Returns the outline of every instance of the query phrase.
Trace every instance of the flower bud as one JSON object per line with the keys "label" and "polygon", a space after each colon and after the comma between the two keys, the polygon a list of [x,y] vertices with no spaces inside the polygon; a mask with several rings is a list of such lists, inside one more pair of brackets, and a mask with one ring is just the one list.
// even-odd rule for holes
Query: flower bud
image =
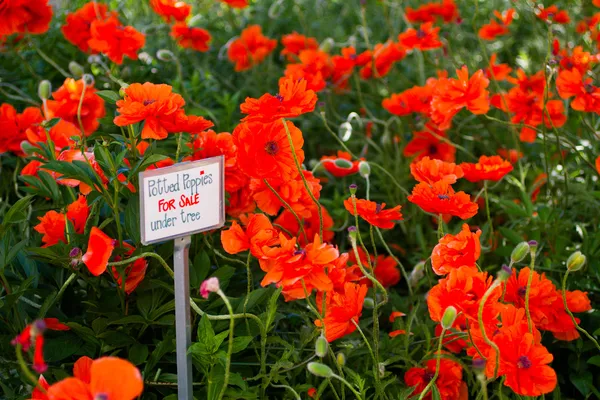
{"label": "flower bud", "polygon": [[84,73],[84,70],[82,66],[76,62],[75,61],[71,61],[68,66],[70,73],[77,79],[81,78]]}
{"label": "flower bud", "polygon": [[334,161],[334,165],[340,168],[348,169],[352,168],[353,165],[351,161],[341,158],[339,158]]}
{"label": "flower bud", "polygon": [[365,179],[367,179],[369,176],[371,172],[371,169],[369,163],[365,161],[361,161],[359,164],[359,174]]}
{"label": "flower bud", "polygon": [[202,297],[206,299],[208,298],[210,293],[213,292],[218,292],[220,289],[219,281],[217,277],[212,277],[202,282],[200,289],[200,293]]}
{"label": "flower bud", "polygon": [[521,261],[529,254],[530,248],[529,244],[526,242],[520,242],[513,250],[511,254],[511,262],[513,263],[517,263]]}
{"label": "flower bud", "polygon": [[356,184],[351,184],[349,187],[349,188],[351,195],[355,195],[358,187]]}
{"label": "flower bud", "polygon": [[586,256],[581,253],[580,251],[577,251],[572,254],[571,254],[567,260],[567,269],[571,272],[579,271],[585,264],[586,262]]}
{"label": "flower bud", "polygon": [[39,83],[38,90],[38,95],[41,100],[45,100],[49,99],[52,91],[52,86],[49,80],[43,80]]}
{"label": "flower bud", "polygon": [[383,363],[379,363],[378,366],[379,377],[382,378],[385,376],[385,369],[386,371],[385,364]]}
{"label": "flower bud", "polygon": [[325,337],[321,335],[317,339],[315,343],[315,353],[318,357],[322,358],[326,356],[328,351],[329,346],[328,342]]}
{"label": "flower bud", "polygon": [[497,274],[497,278],[500,282],[504,282],[508,280],[512,274],[512,269],[506,265],[502,265],[501,269],[499,270]]}
{"label": "flower bud", "polygon": [[356,226],[351,226],[346,230],[348,230],[349,236],[352,241],[356,242],[358,233],[357,230]]}
{"label": "flower bud", "polygon": [[444,330],[445,329],[450,329],[453,325],[457,317],[457,311],[455,307],[453,306],[448,306],[445,310],[441,320],[441,324]]}
{"label": "flower bud", "polygon": [[336,361],[338,365],[342,367],[345,366],[346,362],[346,358],[344,353],[340,352],[336,354]]}
{"label": "flower bud", "polygon": [[160,49],[162,50],[158,50],[156,55],[159,60],[167,62],[172,62],[175,58],[174,54],[170,51],[165,49]]}
{"label": "flower bud", "polygon": [[320,45],[320,50],[327,53],[331,51],[335,45],[335,41],[331,38],[326,38]]}
{"label": "flower bud", "polygon": [[119,96],[123,98],[124,98],[126,94],[125,90],[126,90],[128,86],[126,87],[121,87],[119,90]]}
{"label": "flower bud", "polygon": [[374,299],[367,297],[366,297],[363,304],[366,309],[372,309],[375,307],[375,303]]}
{"label": "flower bud", "polygon": [[90,74],[84,74],[82,77],[83,81],[87,87],[90,87],[94,85],[95,79],[94,81],[94,76]]}
{"label": "flower bud", "polygon": [[409,282],[410,286],[414,288],[418,283],[424,276],[425,261],[422,261],[415,265],[415,266],[411,272],[408,279],[408,284]]}
{"label": "flower bud", "polygon": [[310,372],[316,376],[322,377],[325,378],[331,378],[334,374],[330,367],[324,364],[317,362],[312,362],[308,363],[307,368]]}

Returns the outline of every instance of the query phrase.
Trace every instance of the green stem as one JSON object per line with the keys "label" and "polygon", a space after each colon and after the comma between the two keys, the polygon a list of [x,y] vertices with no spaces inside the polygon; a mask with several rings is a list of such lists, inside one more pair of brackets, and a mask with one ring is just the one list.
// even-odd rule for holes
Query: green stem
{"label": "green stem", "polygon": [[[399,266],[405,279],[408,279],[408,275],[406,270],[403,265],[400,261],[392,252],[387,243],[384,239],[380,229],[377,226],[375,229],[384,247],[390,256]],[[408,286],[409,295],[412,297],[413,293],[412,287],[409,283]]]}
{"label": "green stem", "polygon": [[368,349],[373,361],[375,364],[375,368],[377,368],[377,366],[378,362],[372,347],[371,346],[364,333],[357,322],[353,319],[351,319],[351,321],[363,339]]}
{"label": "green stem", "polygon": [[[492,284],[487,290],[482,297],[479,305],[478,314],[478,319],[479,327],[485,342],[492,347],[495,351],[494,379],[498,376],[500,350],[496,344],[488,337],[483,320],[483,312],[486,301],[493,292],[501,283],[499,280],[495,280]],[[480,353],[481,357],[484,355]]]}
{"label": "green stem", "polygon": [[597,341],[597,340],[578,324],[572,312],[569,310],[566,298],[566,284],[568,276],[570,271],[568,269],[563,278],[562,283],[562,297],[563,303],[565,310],[568,314],[577,330],[584,334],[587,338],[591,340],[600,352],[600,346]]}
{"label": "green stem", "polygon": [[527,318],[528,326],[529,333],[533,333],[533,323],[531,318],[530,307],[530,294],[535,264],[536,252],[533,248],[530,253],[531,259],[530,269],[527,284],[525,298],[525,309]]}
{"label": "green stem", "polygon": [[36,52],[47,62],[51,65],[60,73],[66,78],[68,78],[71,76],[47,55],[33,43],[33,41],[31,42]]}
{"label": "green stem", "polygon": [[356,397],[356,398],[360,399],[364,399],[364,398],[347,380],[340,376],[336,374],[332,374],[332,377],[337,379],[339,380],[351,390]]}
{"label": "green stem", "polygon": [[41,390],[44,394],[46,392],[44,388],[40,385],[38,380],[35,376],[29,369],[23,357],[22,352],[22,346],[20,343],[16,345],[16,357],[19,365],[24,375],[32,382],[34,386]]}
{"label": "green stem", "polygon": [[38,319],[43,319],[45,316],[48,310],[60,299],[66,290],[69,285],[74,281],[76,277],[76,273],[72,273],[63,284],[56,295],[54,297],[51,302],[47,303],[40,311],[39,316],[38,314]]}
{"label": "green stem", "polygon": [[231,305],[226,295],[220,289],[216,292],[223,300],[228,310],[230,318],[229,331],[229,338],[227,356],[225,368],[224,381],[222,389],[218,398],[219,400],[223,399],[223,397],[227,388],[230,376],[231,359],[233,352],[233,346],[234,332],[235,320],[233,317],[234,313]]}
{"label": "green stem", "polygon": [[271,186],[267,179],[262,179],[265,184],[284,206],[286,208],[292,213],[296,220],[299,226],[299,232],[301,232],[304,236],[307,242],[310,240],[307,235],[304,229],[304,225],[296,213],[293,209],[280,195],[276,190],[276,189]]}
{"label": "green stem", "polygon": [[182,145],[182,141],[183,133],[180,132],[178,135],[177,146],[176,154],[175,158],[175,162],[178,163]]}
{"label": "green stem", "polygon": [[418,400],[423,400],[434,384],[437,379],[439,375],[440,366],[441,360],[441,353],[443,340],[446,330],[447,329],[442,329],[439,339],[438,346],[436,354],[436,369],[434,375],[427,385],[421,393]]}

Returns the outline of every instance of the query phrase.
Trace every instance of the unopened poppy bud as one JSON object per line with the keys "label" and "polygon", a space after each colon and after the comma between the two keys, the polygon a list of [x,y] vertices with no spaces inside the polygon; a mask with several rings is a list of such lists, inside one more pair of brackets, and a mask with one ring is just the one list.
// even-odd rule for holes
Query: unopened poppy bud
{"label": "unopened poppy bud", "polygon": [[95,80],[92,74],[84,74],[82,78],[85,85],[89,87],[94,85]]}
{"label": "unopened poppy bud", "polygon": [[320,45],[320,50],[327,53],[331,51],[335,44],[335,41],[331,38],[326,38]]}
{"label": "unopened poppy bud", "polygon": [[384,363],[379,363],[378,366],[379,377],[382,378],[384,377],[386,368]]}
{"label": "unopened poppy bud", "polygon": [[497,278],[500,282],[504,282],[508,280],[512,274],[512,269],[506,265],[502,265],[501,269],[499,270],[497,274]]}
{"label": "unopened poppy bud", "polygon": [[312,362],[308,363],[307,368],[310,372],[316,376],[322,377],[325,378],[331,378],[334,374],[330,367],[324,364],[317,362]]}
{"label": "unopened poppy bud", "polygon": [[82,66],[76,62],[75,61],[71,61],[68,66],[70,73],[77,79],[79,79],[84,74],[84,70]]}
{"label": "unopened poppy bud", "polygon": [[168,62],[172,62],[175,58],[174,54],[170,51],[165,49],[162,49],[157,51],[157,58],[162,61]]}
{"label": "unopened poppy bud", "polygon": [[530,248],[529,244],[526,242],[521,242],[514,248],[511,254],[511,262],[513,263],[517,263],[521,261],[529,254]]}
{"label": "unopened poppy bud", "polygon": [[579,271],[585,264],[586,262],[586,256],[581,253],[580,251],[577,251],[572,254],[571,254],[567,260],[567,269],[571,272]]}
{"label": "unopened poppy bud", "polygon": [[350,226],[348,229],[349,236],[352,241],[356,242],[358,233],[357,230],[356,226]]}
{"label": "unopened poppy bud", "polygon": [[375,307],[375,303],[373,299],[368,297],[364,299],[364,303],[363,304],[366,309],[372,309]]}
{"label": "unopened poppy bud", "polygon": [[344,353],[340,352],[336,354],[336,361],[338,365],[342,367],[345,366],[346,362],[346,358]]}
{"label": "unopened poppy bud", "polygon": [[329,346],[327,341],[325,337],[321,335],[317,339],[315,343],[315,353],[318,357],[322,358],[326,356],[328,351]]}
{"label": "unopened poppy bud", "polygon": [[369,176],[371,172],[371,169],[369,163],[365,161],[361,161],[359,164],[359,173],[363,178],[367,179]]}
{"label": "unopened poppy bud", "polygon": [[41,100],[45,100],[49,99],[51,94],[52,88],[51,82],[47,80],[43,80],[39,83],[38,90],[38,95]]}
{"label": "unopened poppy bud", "polygon": [[200,293],[202,297],[206,299],[208,298],[210,293],[213,292],[218,292],[220,289],[219,281],[217,277],[212,277],[202,282],[200,289]]}
{"label": "unopened poppy bud", "polygon": [[351,195],[355,195],[358,187],[356,184],[351,184],[349,187],[349,188]]}
{"label": "unopened poppy bud", "polygon": [[339,158],[334,161],[334,163],[335,165],[340,168],[348,169],[352,168],[353,163],[348,160],[340,158]]}
{"label": "unopened poppy bud", "polygon": [[441,324],[444,330],[445,329],[450,329],[453,325],[457,317],[457,311],[455,307],[453,306],[448,306],[445,310],[441,320]]}
{"label": "unopened poppy bud", "polygon": [[415,265],[409,276],[408,281],[411,287],[415,287],[420,280],[424,277],[424,273],[425,263],[426,262],[422,261]]}

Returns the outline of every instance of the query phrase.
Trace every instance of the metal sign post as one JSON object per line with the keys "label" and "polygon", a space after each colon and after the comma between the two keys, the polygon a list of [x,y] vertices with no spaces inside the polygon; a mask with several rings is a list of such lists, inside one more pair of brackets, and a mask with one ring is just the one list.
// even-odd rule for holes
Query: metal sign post
{"label": "metal sign post", "polygon": [[191,344],[191,331],[189,272],[189,250],[192,234],[220,228],[225,224],[224,156],[219,156],[193,162],[186,162],[163,168],[140,172],[140,207],[141,241],[145,245],[174,239],[174,272],[176,347],[178,394],[178,400],[193,400],[192,358],[188,351]]}

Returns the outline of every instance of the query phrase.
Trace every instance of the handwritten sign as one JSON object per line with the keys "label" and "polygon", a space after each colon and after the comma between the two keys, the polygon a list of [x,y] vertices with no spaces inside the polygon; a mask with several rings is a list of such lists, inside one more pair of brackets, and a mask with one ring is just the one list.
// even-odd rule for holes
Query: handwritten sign
{"label": "handwritten sign", "polygon": [[142,243],[146,245],[154,243],[222,227],[225,221],[224,190],[224,156],[219,156],[197,161],[180,163],[169,167],[146,171],[140,173],[140,202]]}

